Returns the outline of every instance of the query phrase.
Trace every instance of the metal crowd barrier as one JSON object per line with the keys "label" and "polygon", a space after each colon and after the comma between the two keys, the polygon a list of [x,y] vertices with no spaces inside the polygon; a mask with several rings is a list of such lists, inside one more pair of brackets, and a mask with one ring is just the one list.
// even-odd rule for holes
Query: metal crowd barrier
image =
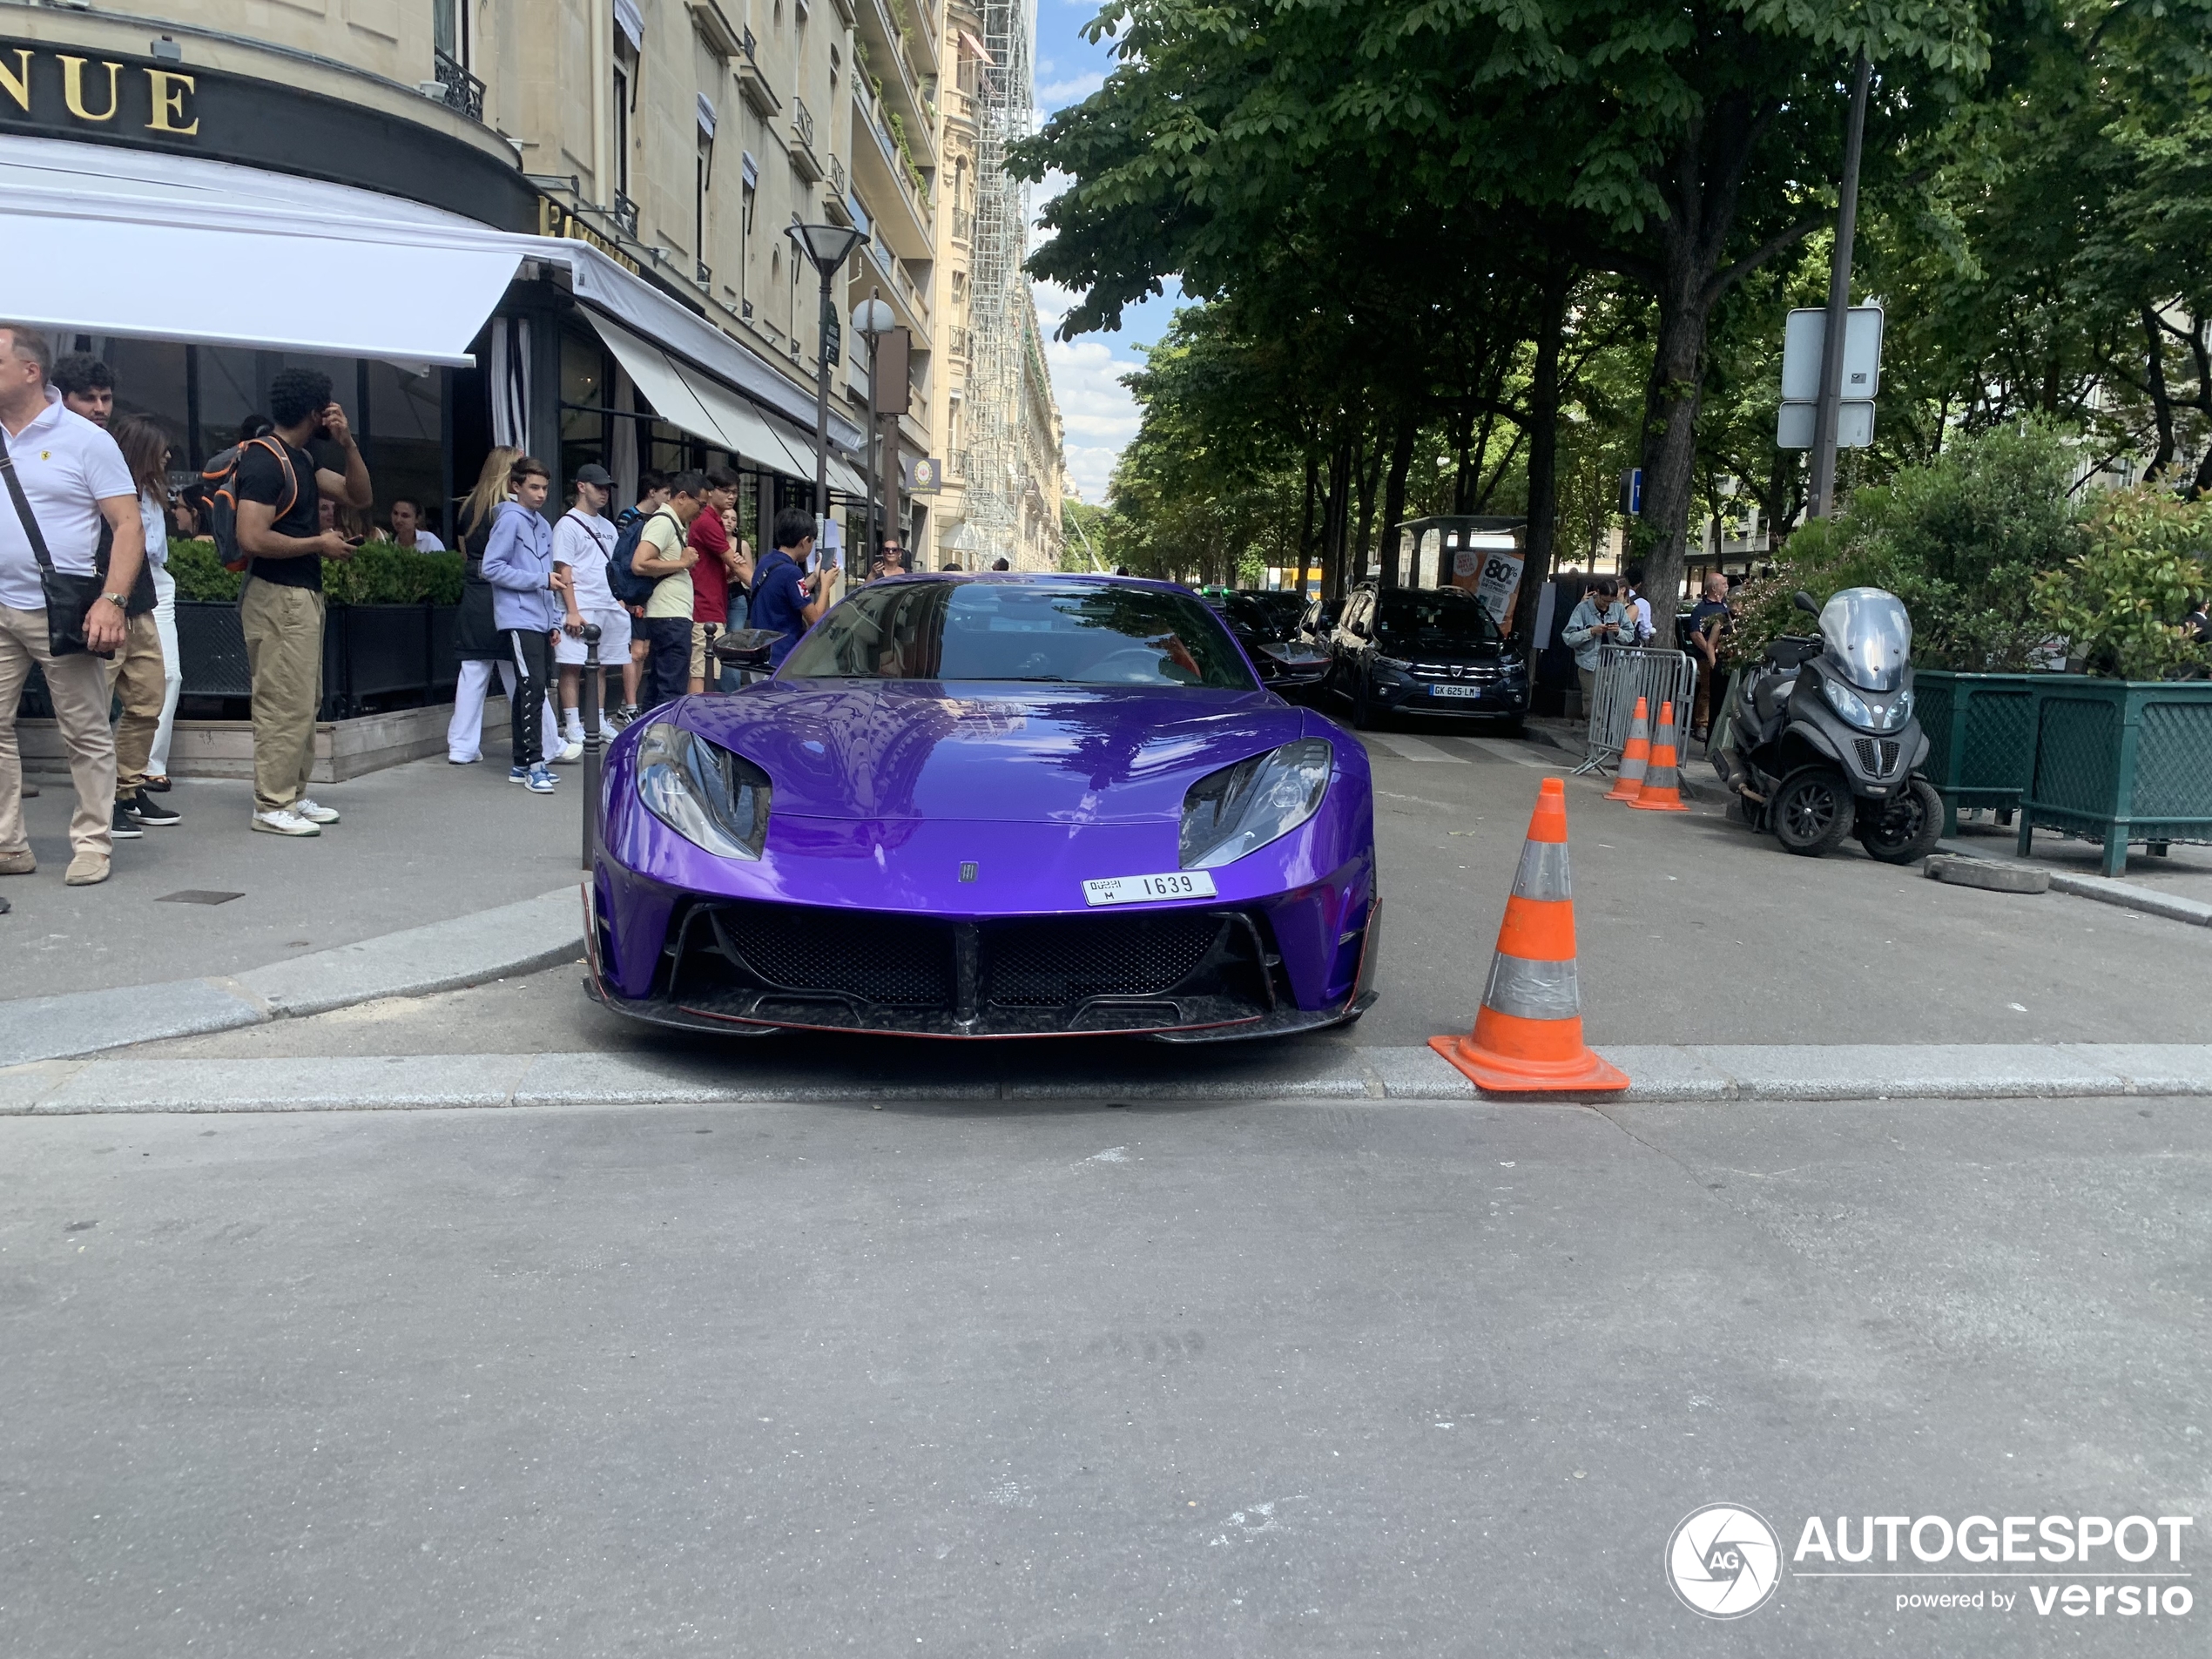
{"label": "metal crowd barrier", "polygon": [[1608,644],[1602,647],[1585,758],[1574,774],[1614,771],[1626,745],[1637,698],[1645,698],[1655,738],[1663,705],[1670,700],[1675,705],[1678,746],[1689,725],[1696,685],[1695,660],[1684,651]]}

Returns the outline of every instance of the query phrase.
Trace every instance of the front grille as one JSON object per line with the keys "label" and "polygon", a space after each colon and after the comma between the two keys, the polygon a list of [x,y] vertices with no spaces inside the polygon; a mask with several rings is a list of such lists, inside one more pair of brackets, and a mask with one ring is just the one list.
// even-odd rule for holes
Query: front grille
{"label": "front grille", "polygon": [[1022,1008],[1056,1008],[1100,996],[1146,996],[1167,992],[1197,969],[1228,925],[1219,916],[1201,913],[1175,912],[1162,914],[986,924],[981,932],[983,1001],[993,1005]]}
{"label": "front grille", "polygon": [[1871,776],[1885,777],[1897,768],[1900,745],[1896,739],[1854,738],[1855,749],[1862,768]]}
{"label": "front grille", "polygon": [[700,903],[678,914],[671,928],[665,995],[722,1017],[963,1035],[1157,1028],[1260,1017],[1278,1004],[1274,962],[1264,920],[1233,910],[1184,910],[959,921],[897,914],[733,901]]}
{"label": "front grille", "polygon": [[953,999],[954,967],[947,924],[923,918],[764,906],[728,906],[715,913],[730,946],[760,980],[779,989],[848,996],[894,1008],[948,1005]]}

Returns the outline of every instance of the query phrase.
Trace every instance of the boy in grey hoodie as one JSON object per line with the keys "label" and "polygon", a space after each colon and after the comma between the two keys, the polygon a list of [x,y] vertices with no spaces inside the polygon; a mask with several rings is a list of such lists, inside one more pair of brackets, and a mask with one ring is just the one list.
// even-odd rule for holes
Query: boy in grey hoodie
{"label": "boy in grey hoodie", "polygon": [[493,589],[494,624],[516,668],[517,681],[510,698],[513,755],[509,779],[535,792],[553,793],[556,780],[543,753],[541,710],[548,691],[553,638],[560,628],[568,577],[554,568],[551,529],[540,513],[550,487],[548,469],[526,455],[515,463],[510,476],[515,496],[497,507],[482,566],[484,579]]}

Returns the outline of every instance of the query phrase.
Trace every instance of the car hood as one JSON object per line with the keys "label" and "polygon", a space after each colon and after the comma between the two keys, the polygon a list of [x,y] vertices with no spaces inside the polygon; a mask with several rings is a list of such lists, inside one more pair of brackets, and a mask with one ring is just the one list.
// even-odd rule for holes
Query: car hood
{"label": "car hood", "polygon": [[1147,687],[1019,686],[971,682],[771,680],[728,697],[685,699],[682,723],[761,765],[772,778],[773,814],[845,819],[1020,821],[1076,825],[1179,819],[1186,790],[1198,776],[1304,736],[1311,718],[1265,692]]}

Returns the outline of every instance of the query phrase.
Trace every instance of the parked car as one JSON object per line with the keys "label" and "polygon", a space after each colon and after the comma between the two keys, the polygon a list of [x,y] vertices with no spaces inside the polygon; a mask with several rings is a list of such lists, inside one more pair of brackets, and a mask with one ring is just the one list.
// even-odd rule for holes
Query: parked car
{"label": "parked car", "polygon": [[1389,713],[1482,718],[1505,723],[1517,732],[1529,707],[1529,681],[1526,662],[1507,644],[1475,595],[1455,589],[1382,589],[1366,584],[1346,596],[1341,617],[1329,637],[1329,691],[1350,705],[1352,725],[1363,730]]}
{"label": "parked car", "polygon": [[1313,689],[1325,679],[1331,659],[1326,649],[1302,637],[1301,622],[1307,607],[1303,595],[1293,592],[1244,590],[1205,597],[1246,651],[1266,688],[1288,697]]}
{"label": "parked car", "polygon": [[586,930],[590,993],[611,1009],[651,1022],[739,1035],[797,1028],[960,1039],[1118,1032],[1187,1042],[1270,1037],[1356,1021],[1372,1001],[1377,927],[1372,787],[1366,751],[1333,722],[1263,690],[1221,623],[1185,589],[1104,577],[927,575],[889,577],[853,592],[802,638],[772,677],[730,695],[679,698],[627,727],[610,747]]}

